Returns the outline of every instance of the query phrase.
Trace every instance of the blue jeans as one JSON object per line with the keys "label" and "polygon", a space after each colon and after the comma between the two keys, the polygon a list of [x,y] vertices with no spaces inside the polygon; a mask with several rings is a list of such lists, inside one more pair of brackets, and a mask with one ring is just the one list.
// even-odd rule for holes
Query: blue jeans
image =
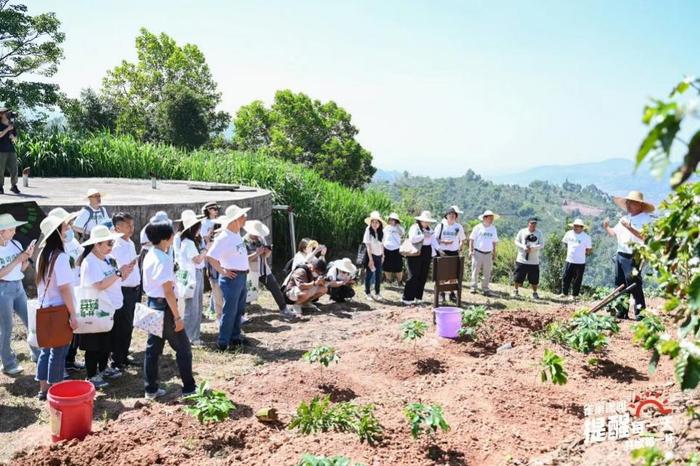
{"label": "blue jeans", "polygon": [[154,298],[148,297],[148,307],[164,312],[163,338],[149,334],[144,361],[144,372],[145,392],[154,394],[158,389],[158,363],[166,340],[176,354],[176,362],[183,385],[182,392],[187,393],[193,392],[196,387],[192,371],[192,354],[189,340],[184,330],[176,332],[173,315],[164,298]]}
{"label": "blue jeans", "polygon": [[219,278],[219,284],[221,288],[223,297],[223,306],[222,317],[219,332],[218,345],[220,349],[225,349],[229,344],[240,342],[241,338],[241,319],[245,311],[247,291],[247,273],[243,272],[238,272],[236,277],[232,279],[221,276]]}
{"label": "blue jeans", "polygon": [[62,347],[50,348],[42,348],[38,360],[35,381],[47,381],[50,385],[64,380],[64,376],[66,356],[68,352],[70,345],[60,346]]}
{"label": "blue jeans", "polygon": [[374,281],[375,291],[378,295],[380,292],[380,287],[382,275],[382,257],[378,256],[372,255],[373,263],[374,261],[375,270],[373,273],[367,264],[366,270],[365,285],[365,290],[366,294],[370,294],[370,286],[372,281]]}
{"label": "blue jeans", "polygon": [[[28,328],[27,311],[27,297],[21,280],[13,281],[0,281],[0,358],[5,372],[14,369],[18,364],[16,357],[11,348],[11,343],[13,324],[13,312],[17,314],[27,329]],[[29,348],[35,359],[39,357],[39,348]]]}

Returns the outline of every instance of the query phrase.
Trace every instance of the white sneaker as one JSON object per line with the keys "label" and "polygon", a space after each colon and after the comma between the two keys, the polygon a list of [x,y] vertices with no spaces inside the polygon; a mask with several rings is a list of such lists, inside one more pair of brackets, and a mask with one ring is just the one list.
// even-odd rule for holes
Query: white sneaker
{"label": "white sneaker", "polygon": [[160,388],[155,392],[151,393],[147,392],[145,392],[145,398],[150,400],[154,400],[163,396],[167,393],[164,389]]}
{"label": "white sneaker", "polygon": [[369,301],[373,301],[374,300],[374,296],[370,293],[366,293],[365,295],[367,300]]}
{"label": "white sneaker", "polygon": [[8,375],[16,375],[21,374],[24,370],[22,366],[18,365],[13,368],[8,370],[4,370],[3,372]]}
{"label": "white sneaker", "polygon": [[383,301],[383,298],[380,293],[376,293],[373,295],[373,299],[376,301]]}
{"label": "white sneaker", "polygon": [[402,303],[405,305],[410,306],[414,305],[414,301],[413,301],[402,299]]}
{"label": "white sneaker", "polygon": [[293,305],[292,306],[291,312],[298,318],[302,316],[302,306],[297,304]]}
{"label": "white sneaker", "polygon": [[292,310],[288,308],[290,307],[286,307],[280,311],[282,316],[289,319],[294,319],[298,318],[298,315]]}

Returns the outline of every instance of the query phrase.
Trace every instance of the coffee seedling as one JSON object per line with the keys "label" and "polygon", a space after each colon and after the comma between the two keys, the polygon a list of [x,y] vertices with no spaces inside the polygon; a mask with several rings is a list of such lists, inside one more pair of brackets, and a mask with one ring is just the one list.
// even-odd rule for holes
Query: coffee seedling
{"label": "coffee seedling", "polygon": [[567,374],[562,363],[564,362],[562,358],[554,352],[549,349],[545,349],[543,358],[541,362],[541,380],[544,384],[549,378],[553,384],[562,385],[567,384]]}
{"label": "coffee seedling", "polygon": [[450,427],[444,418],[442,407],[438,405],[432,405],[428,406],[421,403],[410,403],[404,410],[405,416],[411,426],[411,435],[415,440],[425,433],[431,438],[439,429],[443,431],[448,431]]}
{"label": "coffee seedling", "polygon": [[342,432],[353,432],[357,434],[361,441],[366,441],[371,444],[380,439],[383,431],[382,427],[374,415],[374,407],[370,404],[362,405],[346,402],[331,404],[329,395],[322,398],[316,397],[309,403],[301,402],[292,418],[289,429],[297,429],[304,435],[331,430]]}
{"label": "coffee seedling", "polygon": [[335,349],[335,348],[327,346],[318,346],[312,350],[308,351],[303,355],[303,359],[311,364],[315,363],[319,363],[325,367],[327,367],[333,362],[337,363],[339,361],[340,357]]}
{"label": "coffee seedling", "polygon": [[230,401],[225,393],[220,391],[210,389],[208,382],[205,382],[198,387],[195,393],[184,398],[185,401],[195,402],[194,404],[186,407],[185,410],[190,414],[196,417],[200,423],[220,422],[226,419],[232,411],[236,409],[234,403]]}
{"label": "coffee seedling", "polygon": [[488,317],[486,308],[482,306],[471,306],[461,312],[461,327],[458,333],[459,336],[465,338],[475,341],[478,339],[478,331]]}
{"label": "coffee seedling", "polygon": [[297,465],[298,466],[364,466],[359,463],[352,463],[350,459],[343,456],[335,456],[331,457],[321,456],[317,456],[309,454],[305,454],[301,459]]}
{"label": "coffee seedling", "polygon": [[402,339],[405,341],[413,341],[413,352],[415,357],[416,351],[416,344],[418,339],[422,338],[425,334],[428,327],[426,323],[422,321],[418,320],[409,320],[404,322],[401,326],[402,334]]}
{"label": "coffee seedling", "polygon": [[665,327],[659,317],[652,314],[645,310],[643,313],[643,319],[633,326],[634,333],[632,339],[633,342],[643,347],[644,349],[652,351],[652,356],[649,363],[648,370],[650,374],[653,374],[660,358],[660,354],[657,345],[661,338],[661,334],[665,331]]}

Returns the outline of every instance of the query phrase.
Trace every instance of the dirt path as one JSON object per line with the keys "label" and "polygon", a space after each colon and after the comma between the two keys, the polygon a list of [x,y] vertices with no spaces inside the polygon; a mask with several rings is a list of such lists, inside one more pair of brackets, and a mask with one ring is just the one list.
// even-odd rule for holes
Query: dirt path
{"label": "dirt path", "polygon": [[[106,390],[95,402],[95,434],[80,443],[60,444],[18,454],[12,464],[200,464],[295,465],[303,453],[342,455],[367,465],[494,464],[556,463],[561,464],[628,464],[629,457],[621,442],[608,442],[588,448],[582,445],[586,404],[628,399],[647,390],[657,390],[681,400],[667,382],[673,379],[670,365],[663,363],[652,377],[646,375],[647,354],[630,344],[630,322],[623,322],[621,333],[612,338],[608,350],[595,358],[556,347],[565,359],[570,381],[562,387],[540,383],[538,365],[544,348],[556,345],[539,341],[532,335],[551,321],[569,318],[574,307],[551,299],[538,303],[506,299],[505,293],[492,300],[466,293],[467,304],[485,304],[492,312],[486,325],[489,333],[478,343],[459,342],[435,337],[429,307],[408,309],[396,306],[399,296],[395,290],[384,294],[391,302],[379,306],[360,299],[345,305],[321,305],[322,312],[309,316],[308,322],[290,323],[280,320],[267,299],[250,311],[251,321],[244,327],[254,346],[242,354],[223,354],[207,349],[195,349],[196,380],[210,380],[212,385],[227,392],[239,408],[228,422],[202,427],[182,410],[175,387],[164,403],[146,404],[141,398],[140,371],[133,370]],[[374,447],[360,442],[354,434],[333,432],[304,436],[284,428],[300,401],[328,393],[333,400],[372,403],[384,429],[384,440]],[[47,445],[48,427],[44,407],[29,398],[36,388],[28,375],[15,380],[0,375],[0,394],[3,398],[0,453],[4,459],[33,445]],[[451,431],[438,434],[434,442],[412,440],[402,412],[408,402],[441,403]],[[321,343],[335,346],[342,358],[337,365],[323,370],[298,360],[305,351]],[[416,352],[399,338],[399,324],[410,318],[418,318],[432,324],[428,335],[417,343]],[[252,413],[265,406],[275,406],[282,414],[282,423],[275,425],[260,424]],[[168,354],[162,379],[171,385],[177,382],[172,353]],[[214,325],[205,325],[205,342],[214,344]],[[139,333],[136,356],[142,359],[143,339]],[[497,352],[496,348],[510,341],[513,349]],[[608,461],[616,455],[619,462]]]}

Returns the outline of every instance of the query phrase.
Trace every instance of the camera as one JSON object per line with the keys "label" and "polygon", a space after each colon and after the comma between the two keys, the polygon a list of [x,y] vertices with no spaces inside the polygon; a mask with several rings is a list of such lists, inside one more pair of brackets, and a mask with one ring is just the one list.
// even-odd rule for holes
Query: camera
{"label": "camera", "polygon": [[18,115],[16,112],[12,111],[8,111],[6,114],[8,119],[13,120],[11,119],[15,119],[19,116]]}
{"label": "camera", "polygon": [[[538,240],[537,236],[534,234],[530,234],[525,238],[526,244],[529,248],[532,244],[536,244]],[[529,260],[529,253],[525,253],[525,260]]]}

